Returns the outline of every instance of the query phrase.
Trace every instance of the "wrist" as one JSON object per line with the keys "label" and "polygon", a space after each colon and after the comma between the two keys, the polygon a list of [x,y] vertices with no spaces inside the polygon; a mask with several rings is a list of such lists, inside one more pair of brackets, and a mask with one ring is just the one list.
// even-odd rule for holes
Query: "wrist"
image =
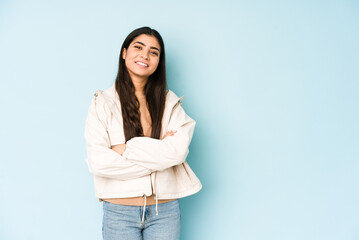
{"label": "wrist", "polygon": [[126,144],[122,144],[121,153],[120,153],[121,155],[122,157],[126,149]]}

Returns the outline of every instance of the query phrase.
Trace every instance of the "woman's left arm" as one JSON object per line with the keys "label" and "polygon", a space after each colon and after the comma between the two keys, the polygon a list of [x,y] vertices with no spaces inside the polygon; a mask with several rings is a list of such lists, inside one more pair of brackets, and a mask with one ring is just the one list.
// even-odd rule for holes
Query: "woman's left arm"
{"label": "woman's left arm", "polygon": [[137,164],[150,169],[160,171],[173,166],[178,165],[184,162],[189,152],[188,148],[190,144],[193,134],[196,122],[187,115],[181,105],[182,104],[178,104],[173,111],[169,124],[168,129],[176,132],[162,140],[146,137],[135,137],[127,141],[125,150],[123,156],[130,159]]}

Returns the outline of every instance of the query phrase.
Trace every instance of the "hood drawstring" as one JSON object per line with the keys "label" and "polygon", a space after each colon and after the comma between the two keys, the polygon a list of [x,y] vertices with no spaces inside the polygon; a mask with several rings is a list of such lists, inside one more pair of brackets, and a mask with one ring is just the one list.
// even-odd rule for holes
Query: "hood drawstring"
{"label": "hood drawstring", "polygon": [[155,213],[156,211],[156,217],[158,214],[158,199],[156,189],[156,178],[157,172],[155,172],[154,183],[154,191],[156,203],[156,208]]}
{"label": "hood drawstring", "polygon": [[155,195],[156,201],[156,208],[155,213],[156,211],[156,217],[158,214],[158,200],[157,195]]}
{"label": "hood drawstring", "polygon": [[[158,214],[158,198],[156,192],[156,174],[155,172],[153,191],[153,193],[155,197],[156,203],[156,208],[155,213],[156,211],[156,217]],[[141,224],[144,224],[144,220],[146,207],[146,196],[145,194],[143,195],[144,199],[144,204],[142,216]]]}
{"label": "hood drawstring", "polygon": [[146,196],[144,193],[144,198],[145,202],[144,200],[144,205],[142,219],[141,224],[145,223],[144,222],[144,219],[146,207]]}

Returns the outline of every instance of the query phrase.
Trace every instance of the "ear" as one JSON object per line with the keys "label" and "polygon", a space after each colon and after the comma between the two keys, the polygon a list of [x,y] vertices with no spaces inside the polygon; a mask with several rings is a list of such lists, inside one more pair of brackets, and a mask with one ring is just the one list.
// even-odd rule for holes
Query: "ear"
{"label": "ear", "polygon": [[124,48],[122,56],[123,59],[127,58],[126,57],[126,48]]}

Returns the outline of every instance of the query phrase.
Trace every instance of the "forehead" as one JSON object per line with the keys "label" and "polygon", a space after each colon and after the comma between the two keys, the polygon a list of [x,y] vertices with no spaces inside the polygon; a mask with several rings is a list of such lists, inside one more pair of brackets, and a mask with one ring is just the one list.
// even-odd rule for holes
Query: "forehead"
{"label": "forehead", "polygon": [[136,37],[135,37],[131,43],[132,44],[134,44],[136,42],[141,42],[145,44],[147,46],[151,47],[155,47],[159,49],[160,49],[160,46],[156,37],[150,35],[142,34]]}

